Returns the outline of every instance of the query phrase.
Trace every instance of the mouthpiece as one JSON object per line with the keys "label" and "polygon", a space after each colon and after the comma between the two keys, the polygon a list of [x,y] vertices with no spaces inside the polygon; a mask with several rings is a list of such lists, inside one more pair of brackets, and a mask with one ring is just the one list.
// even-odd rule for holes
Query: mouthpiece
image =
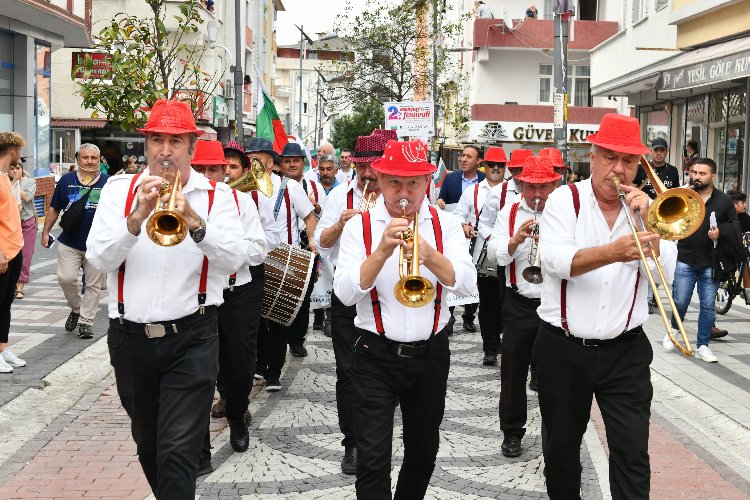
{"label": "mouthpiece", "polygon": [[408,200],[406,199],[401,199],[399,202],[399,203],[403,210],[408,204]]}

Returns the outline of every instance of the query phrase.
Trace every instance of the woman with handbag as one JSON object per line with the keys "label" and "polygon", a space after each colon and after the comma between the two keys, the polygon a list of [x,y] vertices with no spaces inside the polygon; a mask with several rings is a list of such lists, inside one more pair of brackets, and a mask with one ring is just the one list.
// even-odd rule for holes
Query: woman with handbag
{"label": "woman with handbag", "polygon": [[23,258],[21,272],[16,286],[15,299],[24,299],[24,287],[29,281],[30,266],[34,251],[38,227],[34,198],[36,193],[36,181],[23,169],[21,164],[11,165],[9,172],[9,178],[20,202],[19,206],[21,223],[24,241],[23,250]]}

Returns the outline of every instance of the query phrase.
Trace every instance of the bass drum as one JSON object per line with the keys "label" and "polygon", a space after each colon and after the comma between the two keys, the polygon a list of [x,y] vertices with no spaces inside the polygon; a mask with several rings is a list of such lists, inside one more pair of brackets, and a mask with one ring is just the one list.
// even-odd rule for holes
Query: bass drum
{"label": "bass drum", "polygon": [[291,246],[285,243],[280,243],[276,249],[269,253],[264,263],[265,283],[261,307],[261,314],[264,318],[289,327],[298,313],[303,302],[312,279],[314,268],[315,256],[312,252]]}

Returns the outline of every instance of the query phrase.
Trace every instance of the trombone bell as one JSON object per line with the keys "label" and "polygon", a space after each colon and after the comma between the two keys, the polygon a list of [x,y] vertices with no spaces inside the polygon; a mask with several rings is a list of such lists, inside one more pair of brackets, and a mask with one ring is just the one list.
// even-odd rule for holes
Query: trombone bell
{"label": "trombone bell", "polygon": [[241,192],[247,192],[255,190],[259,191],[267,197],[271,197],[273,193],[273,184],[269,174],[257,158],[250,159],[251,167],[249,171],[241,177],[234,181],[228,183],[229,186]]}

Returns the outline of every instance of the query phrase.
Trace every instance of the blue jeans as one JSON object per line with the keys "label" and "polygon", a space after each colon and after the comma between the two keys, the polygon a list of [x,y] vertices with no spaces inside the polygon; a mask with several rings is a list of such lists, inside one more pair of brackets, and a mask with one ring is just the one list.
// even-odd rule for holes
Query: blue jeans
{"label": "blue jeans", "polygon": [[[714,324],[715,314],[715,298],[720,282],[712,278],[712,270],[710,266],[693,266],[677,261],[672,292],[675,303],[681,319],[684,319],[696,282],[700,306],[699,309],[697,343],[698,347],[709,344],[711,336],[711,330]],[[672,321],[672,328],[677,328],[673,314]]]}

